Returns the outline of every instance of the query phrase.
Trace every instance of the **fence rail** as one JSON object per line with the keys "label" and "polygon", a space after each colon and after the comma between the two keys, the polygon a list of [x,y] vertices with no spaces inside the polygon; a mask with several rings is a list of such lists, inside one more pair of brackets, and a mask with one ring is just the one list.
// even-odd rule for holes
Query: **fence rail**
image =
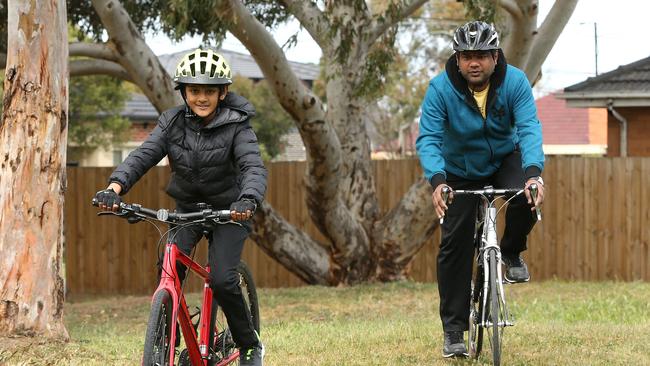
{"label": "fence rail", "polygon": [[[526,257],[534,280],[553,278],[584,280],[650,280],[650,158],[600,158],[550,157],[547,162],[544,174],[547,191],[547,199],[544,206],[544,220],[536,225],[530,237]],[[135,294],[150,293],[156,284],[159,234],[154,228],[142,223],[133,226],[118,218],[96,216],[96,209],[89,204],[95,191],[104,187],[112,168],[72,168],[67,170],[68,185],[65,209],[65,263],[67,292],[71,295],[88,294]],[[309,219],[305,201],[304,181],[305,163],[269,163],[269,185],[267,199],[284,217],[316,238],[324,239]],[[377,192],[382,210],[386,212],[422,173],[416,160],[375,161]],[[245,246],[243,257],[251,267],[258,285],[264,287],[287,287],[303,285],[302,281],[274,261],[249,241]],[[173,202],[163,193],[169,174],[167,167],[155,167],[126,195],[126,200],[152,207],[173,207]],[[435,281],[437,251],[440,234],[437,230],[410,264],[410,277],[418,281]],[[196,258],[205,258],[207,245],[202,243]],[[199,285],[194,279],[190,288],[197,289]]]}

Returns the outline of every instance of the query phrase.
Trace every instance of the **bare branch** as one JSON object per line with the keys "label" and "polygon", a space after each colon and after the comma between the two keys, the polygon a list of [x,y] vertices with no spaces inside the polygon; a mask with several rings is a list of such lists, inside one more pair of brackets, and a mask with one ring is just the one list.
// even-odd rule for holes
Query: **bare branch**
{"label": "bare branch", "polygon": [[183,102],[180,97],[175,91],[171,78],[165,70],[157,56],[153,53],[119,1],[107,0],[92,0],[93,7],[99,16],[109,35],[109,44],[117,58],[117,60],[131,76],[134,83],[138,85],[154,106],[155,106],[159,113]]}
{"label": "bare branch", "polygon": [[79,76],[98,75],[100,74],[112,76],[123,80],[132,82],[132,79],[127,71],[119,64],[114,62],[103,60],[76,60],[70,61],[69,71],[70,69],[70,76]]}
{"label": "bare branch", "polygon": [[371,43],[387,31],[387,29],[413,14],[417,10],[429,0],[413,0],[409,3],[405,4],[393,14],[385,14],[376,20],[375,26],[370,29],[368,41]]}
{"label": "bare branch", "polygon": [[556,0],[547,16],[538,30],[531,49],[525,71],[528,79],[532,83],[538,77],[543,63],[555,44],[559,36],[564,29],[577,5],[578,0]]}
{"label": "bare branch", "polygon": [[279,215],[268,203],[264,202],[256,213],[254,230],[250,237],[269,255],[309,284],[327,285],[333,282],[330,278],[330,272],[329,254],[326,248],[310,238],[307,234],[290,224]]}
{"label": "bare branch", "polygon": [[280,2],[295,16],[304,28],[308,31],[311,36],[322,49],[328,48],[331,43],[326,35],[329,28],[329,22],[322,12],[313,1],[297,0],[281,0]]}
{"label": "bare branch", "polygon": [[110,61],[118,61],[118,57],[114,51],[107,44],[103,43],[93,43],[79,42],[69,43],[69,56],[82,56],[105,60]]}
{"label": "bare branch", "polygon": [[393,280],[398,279],[404,268],[431,235],[438,226],[438,221],[433,218],[433,206],[430,198],[432,192],[430,184],[422,177],[413,184],[397,205],[382,219],[375,223],[374,241],[382,243],[382,247],[387,247],[391,249],[383,252],[390,254],[391,258],[380,258],[381,263],[393,263],[394,267],[385,266],[381,268],[384,272],[377,274],[380,280]]}
{"label": "bare branch", "polygon": [[499,0],[498,3],[501,7],[505,10],[515,19],[520,19],[523,17],[523,13],[521,9],[518,4],[514,1],[512,0]]}
{"label": "bare branch", "polygon": [[[308,166],[307,183],[310,199],[318,201],[318,205],[310,205],[310,213],[320,227],[335,228],[339,230],[326,230],[322,231],[332,240],[335,253],[346,259],[341,261],[345,266],[347,261],[357,260],[359,255],[363,256],[367,247],[367,236],[363,228],[344,204],[340,194],[340,170],[342,161],[340,143],[335,131],[330,124],[326,122],[326,115],[321,101],[293,73],[282,50],[262,24],[249,12],[240,0],[223,0],[217,10],[217,16],[227,20],[232,24],[229,29],[247,48],[261,69],[266,79],[274,90],[285,110],[294,118],[308,153]],[[312,207],[320,207],[314,211]]]}

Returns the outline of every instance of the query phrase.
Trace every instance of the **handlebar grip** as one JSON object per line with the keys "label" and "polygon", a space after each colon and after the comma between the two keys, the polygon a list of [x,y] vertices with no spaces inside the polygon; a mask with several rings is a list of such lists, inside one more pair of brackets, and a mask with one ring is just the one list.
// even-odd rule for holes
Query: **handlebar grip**
{"label": "handlebar grip", "polygon": [[[447,204],[449,196],[450,190],[451,189],[447,186],[446,186],[442,188],[441,193],[442,198],[445,204]],[[440,225],[442,225],[444,221],[444,217],[443,215],[440,219]]]}
{"label": "handlebar grip", "polygon": [[537,221],[541,221],[542,219],[541,210],[536,204],[537,197],[538,193],[538,188],[536,183],[532,183],[529,187],[530,192],[533,200],[533,204],[535,205],[535,209],[536,213]]}
{"label": "handlebar grip", "polygon": [[231,211],[229,210],[217,210],[219,211],[215,211],[215,213],[219,220],[230,220],[231,218]]}

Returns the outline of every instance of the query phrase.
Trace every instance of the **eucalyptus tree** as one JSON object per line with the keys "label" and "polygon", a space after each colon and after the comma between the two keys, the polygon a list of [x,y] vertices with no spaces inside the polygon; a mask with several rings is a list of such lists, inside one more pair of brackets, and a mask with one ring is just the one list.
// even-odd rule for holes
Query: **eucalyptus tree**
{"label": "eucalyptus tree", "polygon": [[65,187],[65,146],[67,135],[68,109],[67,50],[68,46],[65,2],[53,0],[11,0],[4,8],[8,14],[6,67],[2,118],[0,122],[0,254],[0,335],[36,335],[54,338],[67,338],[67,332],[63,323],[64,288],[61,273],[63,204]]}
{"label": "eucalyptus tree", "polygon": [[[159,112],[180,102],[169,77],[141,35],[144,29],[157,29],[177,39],[187,34],[202,34],[206,41],[219,41],[228,30],[243,43],[257,62],[280,104],[292,118],[305,144],[307,155],[305,180],[310,217],[326,240],[316,240],[286,220],[267,203],[257,213],[253,238],[262,249],[308,283],[328,284],[355,283],[370,280],[389,281],[403,278],[408,263],[438,225],[433,218],[428,184],[422,179],[416,182],[396,205],[385,213],[380,210],[377,195],[377,181],[373,173],[367,126],[396,54],[395,40],[401,22],[413,15],[427,0],[335,0],[316,1],[294,0],[144,0],[120,2],[116,0],[75,0],[68,2],[71,19],[95,36],[96,42],[70,44],[70,55],[87,57],[70,63],[71,74],[110,74],[133,82],[141,88]],[[465,6],[483,17],[491,16],[508,30],[502,40],[507,55],[514,64],[524,68],[531,81],[539,74],[539,67],[573,11],[578,0],[558,0],[540,27],[537,27],[538,5],[537,0],[502,0],[498,2],[467,0]],[[281,47],[272,36],[272,28],[291,19],[297,20],[321,48],[324,98],[305,86],[292,71]]]}

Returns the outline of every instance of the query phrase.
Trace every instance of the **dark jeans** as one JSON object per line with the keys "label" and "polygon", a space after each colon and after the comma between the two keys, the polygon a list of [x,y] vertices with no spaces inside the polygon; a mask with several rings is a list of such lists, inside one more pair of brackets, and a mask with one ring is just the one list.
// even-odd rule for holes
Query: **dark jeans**
{"label": "dark jeans", "polygon": [[[442,235],[437,270],[440,301],[440,314],[444,331],[463,331],[468,330],[471,279],[474,251],[474,234],[479,196],[455,196],[446,214],[442,228]],[[506,227],[500,245],[503,255],[516,255],[525,250],[527,238],[536,221],[523,194],[509,202],[506,214]],[[488,185],[498,188],[523,188],[526,179],[521,164],[521,154],[516,151],[504,159],[500,168],[493,176],[481,181],[471,181],[447,173],[447,184],[455,190],[460,189],[466,190],[481,189]]]}
{"label": "dark jeans", "polygon": [[[249,312],[244,302],[239,284],[239,276],[236,269],[240,261],[244,243],[250,231],[250,223],[244,223],[244,227],[231,224],[219,225],[206,235],[209,243],[208,260],[210,267],[210,284],[218,303],[222,307],[231,331],[234,340],[239,347],[249,348],[259,344],[259,339],[255,333],[253,325],[250,320]],[[194,247],[204,235],[202,227],[196,226],[179,230],[174,238],[180,251],[189,255]],[[180,280],[185,279],[186,267],[179,263],[178,269]],[[178,206],[176,211],[181,212],[196,211],[196,208]]]}

